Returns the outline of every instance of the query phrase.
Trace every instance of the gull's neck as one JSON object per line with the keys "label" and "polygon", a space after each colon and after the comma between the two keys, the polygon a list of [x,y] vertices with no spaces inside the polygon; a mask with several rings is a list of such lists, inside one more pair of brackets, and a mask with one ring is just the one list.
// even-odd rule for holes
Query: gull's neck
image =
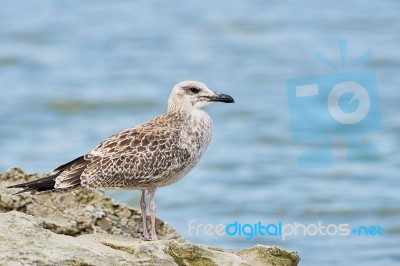
{"label": "gull's neck", "polygon": [[202,109],[196,108],[169,108],[172,106],[169,106],[168,111],[169,114],[176,114],[180,116],[185,117],[189,120],[194,124],[205,123],[203,122],[210,123],[211,123],[211,119],[207,112]]}

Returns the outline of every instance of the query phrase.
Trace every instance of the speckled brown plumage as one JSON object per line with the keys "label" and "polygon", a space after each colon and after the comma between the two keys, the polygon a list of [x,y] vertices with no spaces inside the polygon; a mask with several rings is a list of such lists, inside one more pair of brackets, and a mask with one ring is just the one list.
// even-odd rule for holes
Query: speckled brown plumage
{"label": "speckled brown plumage", "polygon": [[211,120],[197,121],[196,126],[190,125],[193,118],[177,113],[171,113],[159,116],[142,125],[125,130],[106,139],[93,150],[69,165],[67,168],[62,167],[54,170],[55,172],[62,171],[56,180],[55,188],[68,188],[72,186],[79,185],[90,188],[137,188],[142,189],[157,186],[164,186],[178,180],[196,164],[209,143],[211,136]]}

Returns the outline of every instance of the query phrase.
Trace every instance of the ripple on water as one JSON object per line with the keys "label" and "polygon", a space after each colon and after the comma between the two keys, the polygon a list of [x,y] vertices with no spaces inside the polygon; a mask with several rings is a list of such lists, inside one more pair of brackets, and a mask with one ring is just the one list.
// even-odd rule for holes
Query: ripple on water
{"label": "ripple on water", "polygon": [[135,101],[131,100],[123,101],[119,100],[113,101],[92,101],[70,100],[55,100],[47,103],[47,106],[52,110],[56,112],[66,114],[88,112],[94,112],[102,110],[112,110],[118,112],[132,112],[136,111],[145,112],[152,111],[158,107],[159,107],[159,103],[155,101],[149,100],[145,100]]}
{"label": "ripple on water", "polygon": [[21,64],[22,64],[22,59],[18,57],[14,56],[2,56],[4,57],[0,57],[0,68],[3,67],[12,67],[17,66]]}

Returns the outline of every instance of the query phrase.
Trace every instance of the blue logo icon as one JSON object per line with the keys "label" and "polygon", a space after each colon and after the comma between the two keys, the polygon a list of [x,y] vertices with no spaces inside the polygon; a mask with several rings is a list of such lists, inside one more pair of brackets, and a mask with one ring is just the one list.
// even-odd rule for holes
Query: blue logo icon
{"label": "blue logo icon", "polygon": [[317,53],[316,58],[336,71],[324,75],[295,78],[287,81],[287,89],[291,119],[291,123],[294,140],[300,142],[313,142],[318,141],[317,147],[303,152],[299,157],[299,166],[306,168],[316,168],[331,167],[333,163],[333,149],[332,140],[336,137],[345,137],[347,141],[347,161],[365,161],[374,162],[379,161],[381,156],[379,150],[373,146],[358,141],[359,135],[380,130],[382,126],[379,109],[379,100],[375,70],[358,68],[373,55],[370,49],[366,51],[347,69],[346,60],[347,40],[339,40],[339,45],[341,57],[341,66],[337,66],[321,53]]}

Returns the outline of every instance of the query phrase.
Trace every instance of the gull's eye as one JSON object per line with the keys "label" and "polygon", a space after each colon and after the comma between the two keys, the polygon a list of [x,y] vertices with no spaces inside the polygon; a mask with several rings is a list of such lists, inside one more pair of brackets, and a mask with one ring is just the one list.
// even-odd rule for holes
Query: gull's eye
{"label": "gull's eye", "polygon": [[195,94],[199,93],[200,91],[200,89],[198,88],[192,87],[188,90],[191,90],[189,91]]}

